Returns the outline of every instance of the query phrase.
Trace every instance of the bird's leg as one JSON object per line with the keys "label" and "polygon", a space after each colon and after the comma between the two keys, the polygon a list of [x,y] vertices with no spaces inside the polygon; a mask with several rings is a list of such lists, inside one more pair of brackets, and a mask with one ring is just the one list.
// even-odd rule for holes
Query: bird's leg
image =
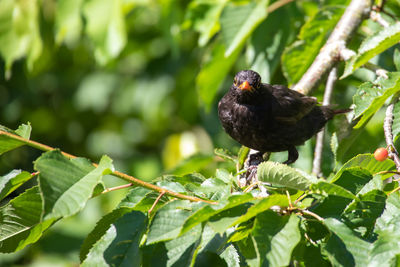
{"label": "bird's leg", "polygon": [[259,152],[253,153],[256,151],[252,150],[249,155],[248,159],[245,163],[245,167],[247,170],[246,174],[245,175],[248,185],[249,184],[253,182],[258,182],[256,181],[257,169],[259,164],[264,161],[263,156],[264,153],[263,152]]}
{"label": "bird's leg", "polygon": [[291,146],[290,148],[289,146],[288,153],[288,160],[282,163],[285,164],[289,164],[293,163],[297,160],[299,155],[297,150],[295,146]]}

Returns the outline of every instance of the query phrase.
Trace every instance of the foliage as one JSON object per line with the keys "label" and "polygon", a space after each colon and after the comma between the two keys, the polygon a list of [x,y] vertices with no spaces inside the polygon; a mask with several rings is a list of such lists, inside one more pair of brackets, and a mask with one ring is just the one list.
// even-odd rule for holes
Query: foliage
{"label": "foliage", "polygon": [[[0,121],[12,129],[0,125],[0,253],[0,263],[42,263],[42,255],[61,255],[63,262],[94,266],[282,266],[297,264],[303,266],[391,266],[397,264],[400,248],[398,244],[400,198],[394,160],[377,161],[370,152],[386,144],[382,131],[383,117],[381,111],[390,101],[394,103],[392,132],[397,150],[400,127],[400,106],[398,102],[400,70],[398,1],[387,1],[381,15],[390,25],[386,28],[367,18],[351,39],[348,47],[358,52],[351,58],[338,66],[342,79],[337,83],[333,97],[341,109],[353,105],[351,115],[339,117],[325,129],[330,138],[325,142],[323,176],[319,179],[311,174],[313,140],[299,148],[300,158],[292,167],[279,163],[286,153],[274,153],[270,160],[259,165],[257,175],[259,183],[241,188],[238,181],[243,174],[248,148],[240,148],[222,132],[216,118],[216,99],[230,86],[232,75],[239,69],[250,68],[260,72],[266,83],[296,84],[311,64],[348,6],[348,0],[333,0],[320,2],[296,1],[275,9],[273,1],[195,0],[189,1],[112,1],[100,0],[80,1],[21,1],[5,0],[0,7],[0,69],[4,75],[0,82]],[[388,71],[379,78],[366,67],[368,62]],[[321,85],[314,94],[320,99],[323,92]]]}

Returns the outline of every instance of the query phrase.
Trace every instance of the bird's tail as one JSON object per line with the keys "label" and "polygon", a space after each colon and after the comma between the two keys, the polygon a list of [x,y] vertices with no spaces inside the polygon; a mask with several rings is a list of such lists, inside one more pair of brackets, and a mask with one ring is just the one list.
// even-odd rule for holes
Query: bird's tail
{"label": "bird's tail", "polygon": [[347,113],[353,110],[350,108],[346,109],[339,109],[333,110],[333,113],[334,115]]}

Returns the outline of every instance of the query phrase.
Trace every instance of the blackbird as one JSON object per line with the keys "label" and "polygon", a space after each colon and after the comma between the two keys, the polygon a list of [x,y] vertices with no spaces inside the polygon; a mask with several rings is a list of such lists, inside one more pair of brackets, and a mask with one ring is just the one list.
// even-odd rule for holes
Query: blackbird
{"label": "blackbird", "polygon": [[288,160],[283,163],[288,164],[295,162],[298,157],[298,152],[296,146],[301,145],[322,129],[328,120],[332,119],[334,115],[347,112],[350,110],[334,110],[329,106],[323,106],[319,105],[316,98],[304,95],[296,91],[290,89],[282,85],[272,85],[261,82],[261,77],[257,72],[250,70],[244,70],[237,73],[234,79],[234,82],[229,91],[223,96],[218,105],[218,115],[224,129],[230,136],[241,144],[257,151],[262,155],[266,152],[288,151]]}

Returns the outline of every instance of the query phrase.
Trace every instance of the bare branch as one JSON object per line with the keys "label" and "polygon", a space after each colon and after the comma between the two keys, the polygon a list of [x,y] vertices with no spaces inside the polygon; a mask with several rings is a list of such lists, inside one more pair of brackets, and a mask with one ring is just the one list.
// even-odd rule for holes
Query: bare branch
{"label": "bare branch", "polygon": [[[163,192],[168,195],[174,197],[181,199],[184,199],[196,202],[204,202],[212,204],[217,204],[217,202],[206,200],[196,197],[182,194],[169,190],[163,188],[150,183],[146,182],[134,177],[124,173],[117,171],[115,171],[110,174],[130,182],[133,184],[150,189],[151,190],[156,191],[161,193]],[[18,135],[1,130],[0,131],[0,136],[3,135],[7,136],[12,139],[17,140],[27,145],[43,151],[50,151],[55,150],[55,148],[48,146],[32,140],[26,139]],[[60,151],[64,156],[71,159],[76,157],[76,156]],[[99,164],[92,163],[93,166],[97,167]]]}
{"label": "bare branch", "polygon": [[[318,177],[322,176],[321,166],[322,164],[322,157],[324,141],[325,132],[325,128],[324,128],[317,134],[314,155],[313,166],[312,173],[316,175]],[[337,66],[333,67],[329,74],[326,85],[323,101],[323,105],[329,105],[331,102],[332,92],[333,94],[334,85],[337,79]]]}
{"label": "bare branch", "polygon": [[317,85],[323,75],[329,71],[340,58],[340,50],[345,48],[345,45],[347,41],[360,24],[363,18],[370,12],[373,1],[369,0],[352,0],[350,4],[346,9],[340,20],[331,34],[326,43],[310,67],[293,89],[305,94],[309,94],[313,88]]}
{"label": "bare branch", "polygon": [[387,144],[388,150],[388,154],[389,156],[395,163],[397,171],[400,171],[400,160],[399,155],[394,145],[393,138],[392,130],[393,118],[394,117],[393,112],[394,106],[399,100],[399,94],[395,94],[397,95],[394,95],[391,102],[387,108],[386,110],[386,114],[383,125],[385,138]]}

